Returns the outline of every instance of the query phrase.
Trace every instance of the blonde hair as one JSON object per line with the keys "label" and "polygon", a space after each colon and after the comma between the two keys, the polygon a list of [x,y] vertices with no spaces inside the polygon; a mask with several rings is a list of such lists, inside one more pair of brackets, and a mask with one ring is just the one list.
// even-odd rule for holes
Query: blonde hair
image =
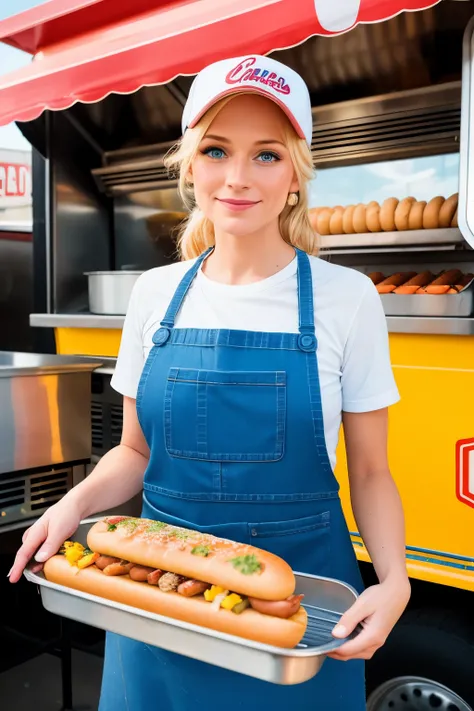
{"label": "blonde hair", "polygon": [[[213,223],[207,218],[195,203],[193,188],[188,178],[191,166],[201,142],[213,120],[227,103],[235,97],[231,96],[223,99],[210,108],[195,127],[187,130],[178,143],[168,152],[164,162],[169,171],[179,175],[178,191],[186,207],[190,212],[189,216],[183,224],[178,235],[178,247],[181,258],[185,260],[197,257],[216,243]],[[289,152],[299,184],[298,204],[293,207],[286,205],[279,218],[279,225],[282,238],[288,243],[310,254],[316,254],[318,250],[317,236],[311,226],[308,214],[308,184],[314,174],[311,152],[305,140],[299,138],[289,122],[285,122],[284,140]]]}

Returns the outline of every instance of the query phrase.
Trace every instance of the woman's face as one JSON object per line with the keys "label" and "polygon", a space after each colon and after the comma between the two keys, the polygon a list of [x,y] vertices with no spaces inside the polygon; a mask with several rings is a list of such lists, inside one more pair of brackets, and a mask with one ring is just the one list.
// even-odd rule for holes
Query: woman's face
{"label": "woman's face", "polygon": [[198,152],[192,164],[192,177],[196,201],[199,207],[213,224],[216,232],[240,236],[250,235],[278,225],[278,217],[285,207],[289,193],[298,190],[298,184],[289,152],[284,143],[284,130],[288,120],[279,107],[273,101],[251,94],[237,96],[225,105],[213,121],[200,144]]}

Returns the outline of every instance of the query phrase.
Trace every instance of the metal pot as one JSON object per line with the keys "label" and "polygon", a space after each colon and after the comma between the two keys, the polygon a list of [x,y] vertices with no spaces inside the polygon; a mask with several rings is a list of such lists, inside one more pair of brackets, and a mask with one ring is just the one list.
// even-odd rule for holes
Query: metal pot
{"label": "metal pot", "polygon": [[127,310],[132,290],[136,281],[143,271],[110,271],[88,272],[84,274],[88,277],[89,308],[91,313],[102,315],[125,315]]}

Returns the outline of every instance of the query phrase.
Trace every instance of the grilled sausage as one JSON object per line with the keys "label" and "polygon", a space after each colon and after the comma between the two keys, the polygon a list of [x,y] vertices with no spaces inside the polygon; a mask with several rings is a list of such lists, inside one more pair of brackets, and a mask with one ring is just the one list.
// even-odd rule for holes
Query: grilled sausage
{"label": "grilled sausage", "polygon": [[427,285],[432,282],[435,277],[430,270],[418,274],[404,284],[396,288],[393,293],[400,294],[414,294],[419,288]]}
{"label": "grilled sausage", "polygon": [[104,574],[110,576],[114,576],[125,575],[129,573],[133,565],[134,564],[124,561],[116,562],[110,564],[103,569]]}
{"label": "grilled sausage", "polygon": [[392,275],[376,285],[376,289],[380,294],[384,294],[391,293],[396,287],[400,286],[415,276],[416,276],[416,272],[400,272]]}
{"label": "grilled sausage", "polygon": [[285,600],[279,601],[271,601],[263,600],[251,597],[248,598],[252,608],[263,614],[267,614],[285,619],[289,618],[297,612],[300,607],[301,601],[305,596],[301,594],[299,595],[293,595]]}
{"label": "grilled sausage", "polygon": [[474,277],[474,274],[469,273],[464,275],[460,281],[449,289],[447,293],[450,294],[455,294],[460,292],[469,285]]}
{"label": "grilled sausage", "polygon": [[208,583],[203,582],[195,580],[186,580],[178,585],[177,590],[178,593],[187,597],[192,597],[199,594],[204,593],[204,591],[211,587]]}
{"label": "grilled sausage", "polygon": [[147,581],[149,584],[158,586],[160,578],[163,576],[164,573],[165,572],[159,569],[156,569],[149,573],[147,577]]}
{"label": "grilled sausage", "polygon": [[130,570],[129,575],[131,579],[140,582],[147,582],[148,576],[150,573],[154,572],[154,568],[138,565],[134,565]]}
{"label": "grilled sausage", "polygon": [[425,292],[429,294],[442,294],[447,292],[452,285],[457,283],[462,277],[462,272],[458,269],[452,269],[444,272],[436,279],[425,288]]}
{"label": "grilled sausage", "polygon": [[368,275],[372,282],[376,285],[385,279],[385,275],[381,272],[373,272]]}
{"label": "grilled sausage", "polygon": [[121,559],[110,556],[101,555],[94,564],[101,570],[103,570],[108,566],[114,563],[119,563]]}

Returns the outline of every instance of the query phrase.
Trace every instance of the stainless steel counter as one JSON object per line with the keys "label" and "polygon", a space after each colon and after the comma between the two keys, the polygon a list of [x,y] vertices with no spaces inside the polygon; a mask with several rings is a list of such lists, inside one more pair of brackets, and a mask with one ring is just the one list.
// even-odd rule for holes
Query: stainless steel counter
{"label": "stainless steel counter", "polygon": [[66,356],[50,355],[22,352],[18,352],[0,351],[0,378],[18,377],[29,375],[40,375],[49,374],[68,373],[80,371],[91,371],[103,364],[102,359],[96,358],[89,358],[77,356]]}
{"label": "stainless steel counter", "polygon": [[474,335],[474,318],[450,317],[411,317],[389,316],[387,318],[388,329],[390,333],[428,334],[435,335]]}
{"label": "stainless steel counter", "polygon": [[[388,330],[393,333],[413,333],[447,335],[474,335],[474,318],[454,317],[421,317],[387,316]],[[58,327],[75,328],[121,329],[124,322],[124,316],[102,316],[90,314],[67,315],[55,314],[30,314],[30,326],[54,328]]]}
{"label": "stainless steel counter", "polygon": [[63,328],[81,328],[88,329],[92,328],[107,329],[122,329],[125,317],[121,315],[119,316],[107,316],[91,314],[51,314],[42,313],[38,314],[30,314],[30,325],[34,327]]}

